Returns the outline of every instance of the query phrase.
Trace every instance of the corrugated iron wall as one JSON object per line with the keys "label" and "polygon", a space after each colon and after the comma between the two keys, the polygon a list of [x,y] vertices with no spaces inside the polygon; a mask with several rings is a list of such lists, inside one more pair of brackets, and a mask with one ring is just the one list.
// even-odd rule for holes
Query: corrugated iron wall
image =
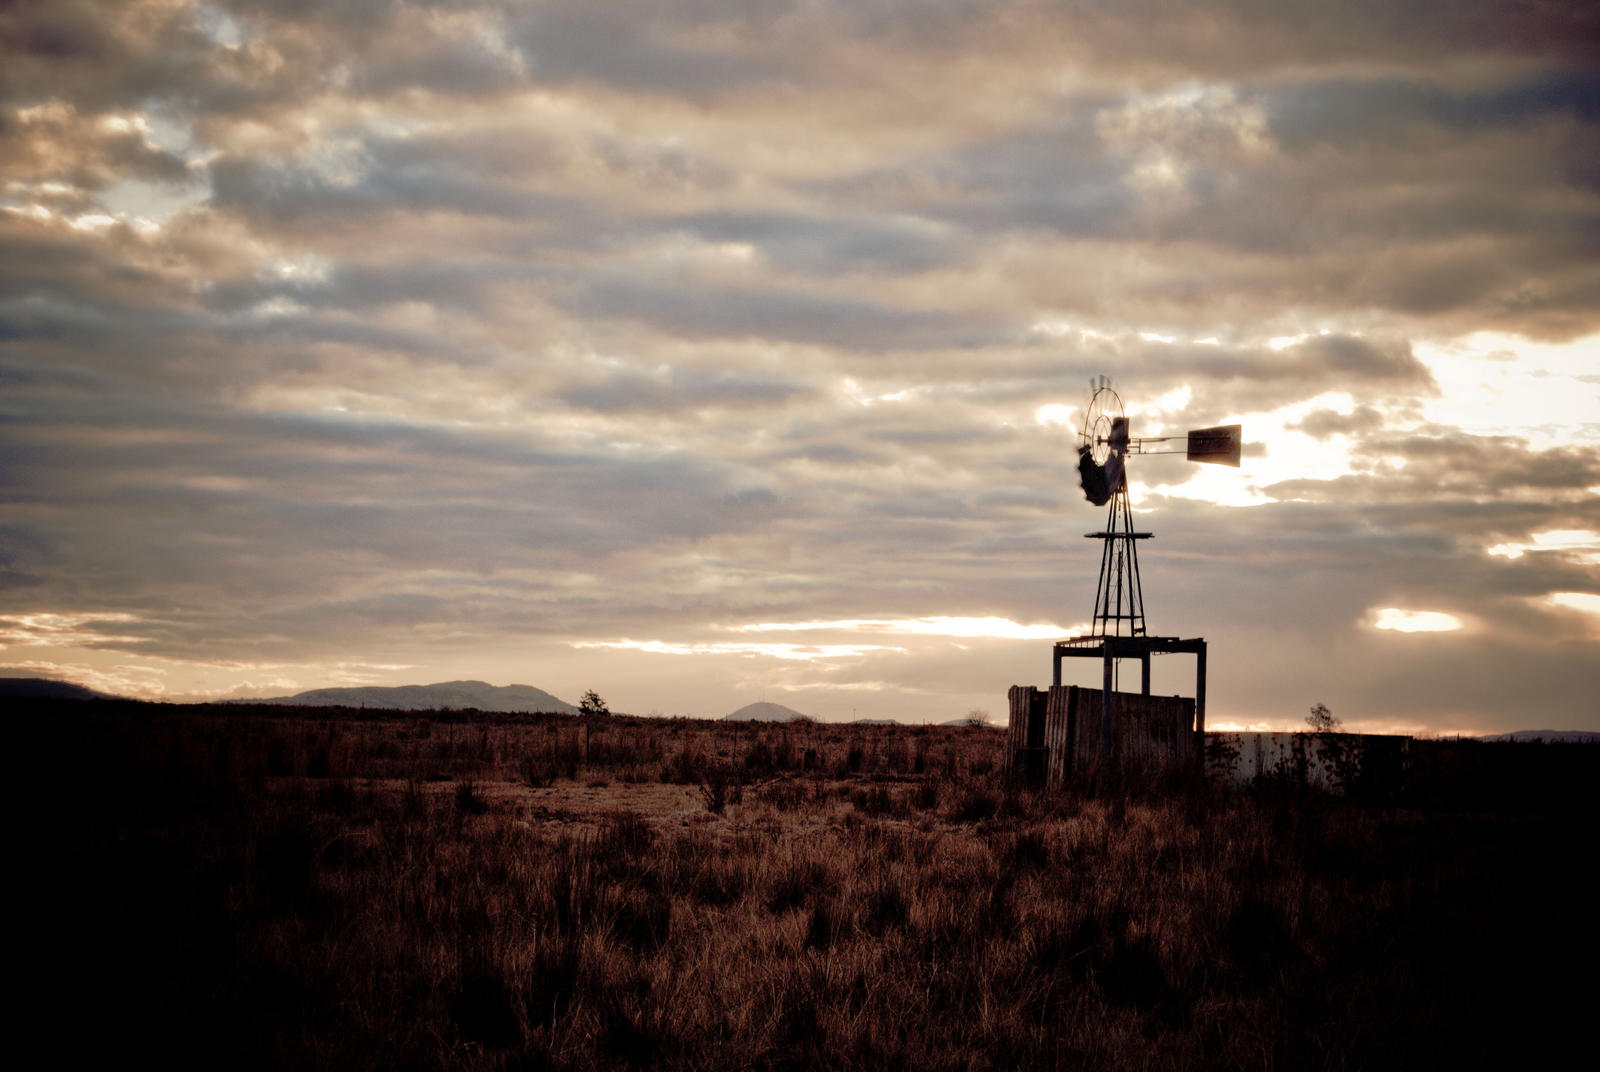
{"label": "corrugated iron wall", "polygon": [[[1048,785],[1060,785],[1073,775],[1093,775],[1098,767],[1101,713],[1101,690],[1072,686],[1052,686],[1048,691],[1013,685],[1009,694],[1011,711],[1006,759],[1007,769],[1019,772],[1039,769]],[[1112,757],[1118,771],[1125,774],[1155,773],[1187,766],[1195,760],[1193,699],[1120,693],[1112,693]],[[1030,721],[1037,739],[1037,719],[1043,717],[1043,739],[1030,743]]]}
{"label": "corrugated iron wall", "polygon": [[1046,772],[1047,785],[1061,785],[1072,769],[1075,690],[1071,687],[1052,686],[1048,691],[1046,706],[1046,746],[1049,750]]}
{"label": "corrugated iron wall", "polygon": [[1017,753],[1026,746],[1027,721],[1033,698],[1038,690],[1029,686],[1013,685],[1009,691],[1009,716],[1006,753],[1004,759],[1004,765],[1008,772],[1015,768]]}

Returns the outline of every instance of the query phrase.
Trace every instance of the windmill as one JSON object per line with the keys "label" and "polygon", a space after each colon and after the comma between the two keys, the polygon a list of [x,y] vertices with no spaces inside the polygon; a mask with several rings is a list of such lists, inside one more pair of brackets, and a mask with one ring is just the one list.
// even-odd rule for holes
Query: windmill
{"label": "windmill", "polygon": [[[1129,636],[1147,636],[1136,541],[1152,538],[1153,534],[1134,530],[1126,476],[1126,459],[1131,455],[1184,453],[1190,461],[1239,466],[1242,450],[1242,428],[1238,424],[1189,431],[1186,436],[1132,437],[1120,395],[1113,389],[1108,376],[1091,381],[1092,395],[1079,433],[1078,464],[1080,484],[1088,501],[1097,506],[1108,506],[1105,530],[1084,536],[1104,541],[1090,636],[1121,636],[1125,628]],[[1167,446],[1181,439],[1186,441],[1182,449]]]}
{"label": "windmill", "polygon": [[[1008,766],[1058,780],[1074,769],[1087,769],[1092,759],[1102,778],[1111,768],[1113,757],[1113,709],[1123,712],[1117,728],[1118,749],[1142,750],[1146,758],[1159,752],[1167,761],[1186,763],[1203,754],[1207,642],[1202,638],[1151,635],[1147,630],[1137,552],[1138,542],[1154,535],[1135,530],[1127,485],[1127,461],[1134,455],[1184,453],[1190,461],[1238,466],[1243,448],[1240,425],[1195,429],[1182,436],[1134,437],[1120,397],[1105,376],[1091,382],[1092,393],[1078,437],[1077,462],[1080,484],[1089,503],[1107,508],[1104,530],[1084,535],[1103,541],[1095,605],[1089,632],[1054,642],[1052,685],[1047,694],[1028,686],[1012,686]],[[1166,652],[1196,655],[1195,693],[1192,699],[1151,697],[1150,656]],[[1102,686],[1098,695],[1062,683],[1062,661],[1067,658],[1095,658],[1102,662]],[[1142,671],[1139,695],[1116,693],[1116,666],[1123,659],[1138,659]],[[1161,726],[1162,744],[1151,746],[1152,736]],[[1190,751],[1184,740],[1191,733],[1195,750]]]}

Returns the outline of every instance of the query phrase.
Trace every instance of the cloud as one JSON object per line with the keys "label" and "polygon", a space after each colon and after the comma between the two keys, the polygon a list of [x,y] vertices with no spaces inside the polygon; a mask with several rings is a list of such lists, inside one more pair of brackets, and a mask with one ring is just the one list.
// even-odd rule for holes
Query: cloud
{"label": "cloud", "polygon": [[791,287],[761,286],[629,272],[607,273],[580,284],[559,300],[580,317],[620,318],[642,322],[668,334],[686,338],[747,338],[857,349],[971,348],[1002,342],[1014,335],[1003,322],[985,322],[935,309],[904,308],[852,295],[807,292]]}
{"label": "cloud", "polygon": [[1345,414],[1326,409],[1314,411],[1298,422],[1289,426],[1321,440],[1336,435],[1364,434],[1383,428],[1385,416],[1372,406],[1362,405]]}
{"label": "cloud", "polygon": [[1264,490],[1273,497],[1336,500],[1349,502],[1523,499],[1581,502],[1592,487],[1600,486],[1600,450],[1586,445],[1538,450],[1521,437],[1472,435],[1456,432],[1428,434],[1367,436],[1358,442],[1353,456],[1363,472],[1329,481],[1293,480],[1270,485]]}
{"label": "cloud", "polygon": [[979,639],[1011,639],[1056,640],[1069,635],[1070,629],[1048,623],[1029,625],[995,617],[968,617],[933,616],[916,619],[850,619],[830,621],[770,622],[747,624],[729,627],[739,632],[806,632],[824,630],[832,632],[880,632],[892,634],[957,637]]}
{"label": "cloud", "polygon": [[703,371],[683,368],[662,368],[653,373],[635,369],[618,372],[598,381],[566,389],[562,396],[573,405],[608,413],[647,409],[653,410],[739,406],[774,406],[810,392],[809,387],[797,381],[730,370]]}
{"label": "cloud", "polygon": [[141,638],[107,631],[138,620],[132,615],[113,612],[66,614],[45,612],[0,617],[0,643],[12,646],[99,646],[138,643]]}
{"label": "cloud", "polygon": [[[1142,559],[1153,628],[1212,639],[1214,706],[1255,718],[1298,717],[1312,700],[1439,720],[1508,710],[1533,666],[1552,714],[1591,718],[1590,620],[1549,597],[1596,589],[1591,552],[1539,534],[1599,531],[1600,462],[1583,358],[1600,332],[1593,5],[1484,6],[1101,3],[656,3],[128,2],[61,1],[0,11],[0,495],[0,615],[84,622],[21,655],[171,694],[225,693],[249,681],[468,676],[526,680],[572,694],[610,679],[633,708],[728,711],[734,690],[792,690],[838,716],[869,698],[889,713],[996,706],[1006,684],[1040,678],[1047,658],[1035,630],[1087,617],[1099,554],[1071,465],[1089,377],[1112,375],[1143,435],[1242,421],[1250,448],[1237,471],[1141,458],[1136,508],[1157,536]],[[1373,607],[1449,614],[1472,627],[1420,638],[1369,628]],[[794,629],[730,637],[728,622]]]}
{"label": "cloud", "polygon": [[1490,85],[1456,89],[1424,79],[1392,77],[1309,80],[1271,92],[1266,98],[1266,118],[1272,134],[1291,151],[1303,151],[1319,143],[1347,147],[1367,141],[1408,142],[1434,137],[1456,138],[1499,128],[1513,128],[1546,122],[1568,120],[1587,125],[1600,123],[1600,72],[1578,68],[1539,72],[1532,77]]}
{"label": "cloud", "polygon": [[1373,628],[1409,633],[1452,632],[1463,628],[1463,621],[1455,615],[1437,611],[1413,610],[1389,607],[1374,610]]}
{"label": "cloud", "polygon": [[968,255],[969,251],[946,223],[907,217],[883,219],[869,214],[831,218],[823,213],[747,213],[719,212],[689,216],[670,222],[714,243],[747,243],[778,270],[808,274],[867,273],[909,273],[945,266]]}

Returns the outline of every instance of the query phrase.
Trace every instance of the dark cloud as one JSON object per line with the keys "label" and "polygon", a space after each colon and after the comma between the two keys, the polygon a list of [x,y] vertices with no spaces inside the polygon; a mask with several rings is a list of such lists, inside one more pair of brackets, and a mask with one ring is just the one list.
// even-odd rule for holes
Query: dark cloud
{"label": "dark cloud", "polygon": [[625,412],[637,410],[669,410],[718,408],[732,406],[774,406],[811,393],[811,387],[794,380],[730,370],[703,371],[681,368],[665,368],[654,374],[636,369],[611,375],[599,381],[567,388],[561,396],[572,405],[602,412]]}
{"label": "dark cloud", "polygon": [[394,35],[396,39],[359,71],[351,87],[361,93],[382,96],[411,89],[444,96],[482,97],[502,93],[525,83],[524,59],[512,50],[500,48],[483,34],[462,33],[454,37],[432,32],[432,24],[426,19],[410,19],[406,21],[406,33]]}
{"label": "dark cloud", "polygon": [[774,455],[772,461],[805,461],[824,465],[849,467],[862,464],[869,464],[882,461],[882,455],[845,444],[823,442],[788,448]]}
{"label": "dark cloud", "polygon": [[817,184],[823,194],[917,213],[927,218],[981,231],[1042,230],[1080,238],[1123,236],[1137,226],[1138,202],[1126,181],[1129,162],[1107,145],[1095,122],[1097,109],[1110,101],[1094,98],[1062,101],[1061,115],[972,141],[940,155],[896,162],[891,166]]}
{"label": "dark cloud", "polygon": [[1499,493],[1523,490],[1581,490],[1600,485],[1600,450],[1586,446],[1532,450],[1524,439],[1507,436],[1475,436],[1457,434],[1436,436],[1378,437],[1362,442],[1359,456],[1372,461],[1400,460],[1406,464],[1406,481],[1418,491],[1431,488],[1443,493],[1467,489]]}
{"label": "dark cloud", "polygon": [[766,286],[613,272],[598,274],[573,286],[559,301],[582,317],[621,318],[640,321],[668,334],[690,338],[746,338],[816,344],[852,349],[917,349],[947,347],[966,348],[1004,342],[1016,335],[1016,328],[943,311],[898,307],[863,296],[808,293],[792,287]]}
{"label": "dark cloud", "polygon": [[553,84],[596,82],[626,90],[671,93],[692,97],[722,94],[782,76],[783,57],[765,52],[764,16],[776,15],[774,7],[720,11],[696,4],[650,4],[638,9],[584,4],[557,4],[510,17],[506,36],[522,52],[533,80]]}
{"label": "dark cloud", "polygon": [[1381,412],[1369,405],[1361,405],[1346,415],[1333,410],[1316,410],[1289,427],[1301,431],[1320,440],[1336,435],[1364,434],[1382,428],[1386,419]]}
{"label": "dark cloud", "polygon": [[1531,78],[1492,86],[1457,89],[1419,78],[1386,77],[1359,79],[1307,80],[1266,92],[1263,101],[1271,134],[1290,152],[1303,152],[1319,144],[1347,149],[1375,140],[1415,149],[1441,138],[1451,139],[1555,121],[1574,121],[1590,128],[1600,122],[1600,70],[1578,68],[1541,72]]}
{"label": "dark cloud", "polygon": [[283,161],[264,161],[251,158],[223,158],[211,163],[212,205],[223,211],[237,211],[276,224],[310,221],[322,226],[335,219],[344,227],[372,224],[368,217],[403,212],[443,211],[523,219],[560,213],[572,204],[572,198],[552,196],[483,177],[447,155],[420,154],[393,143],[376,142],[351,151],[352,159],[332,165],[356,173],[331,175],[311,167]]}
{"label": "dark cloud", "polygon": [[1414,502],[1501,497],[1546,499],[1550,496],[1582,492],[1600,484],[1600,449],[1584,446],[1535,449],[1520,437],[1471,435],[1457,432],[1445,434],[1367,437],[1358,441],[1353,459],[1365,471],[1331,480],[1292,480],[1271,485],[1263,490],[1277,498],[1338,502]]}
{"label": "dark cloud", "polygon": [[[162,612],[161,653],[193,652],[215,628],[209,610],[221,598],[246,616],[229,628],[271,633],[270,617],[303,602],[325,608],[329,594],[361,589],[368,578],[389,577],[421,599],[401,606],[430,608],[426,622],[472,586],[435,573],[444,562],[480,579],[518,570],[601,569],[606,559],[769,523],[783,504],[754,474],[684,453],[566,449],[510,438],[375,421],[217,411],[129,392],[114,397],[89,391],[98,381],[22,366],[5,370],[14,391],[3,434],[9,518],[3,549],[10,561],[29,565],[12,594],[34,605],[51,600],[117,610],[176,605],[192,609]],[[300,635],[297,646],[307,651],[338,634],[333,621]]]}
{"label": "dark cloud", "polygon": [[1427,391],[1435,388],[1432,374],[1404,342],[1370,340],[1354,336],[1329,334],[1311,337],[1288,346],[1278,353],[1230,353],[1219,348],[1213,358],[1210,348],[1195,348],[1192,365],[1199,373],[1231,379],[1255,380],[1289,379],[1307,383],[1343,383],[1353,385],[1375,382]]}
{"label": "dark cloud", "polygon": [[834,219],[819,215],[720,212],[688,217],[670,222],[714,243],[748,243],[760,251],[764,259],[780,270],[829,275],[858,272],[909,273],[944,267],[967,258],[972,252],[950,228],[924,220],[867,216]]}

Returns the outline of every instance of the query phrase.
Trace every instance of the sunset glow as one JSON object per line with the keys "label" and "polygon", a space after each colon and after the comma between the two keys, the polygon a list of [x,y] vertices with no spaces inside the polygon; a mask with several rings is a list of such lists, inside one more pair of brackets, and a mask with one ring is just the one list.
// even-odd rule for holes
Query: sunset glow
{"label": "sunset glow", "polygon": [[1462,629],[1462,619],[1444,612],[1408,610],[1395,608],[1382,608],[1375,612],[1375,628],[1410,633],[1452,632]]}

